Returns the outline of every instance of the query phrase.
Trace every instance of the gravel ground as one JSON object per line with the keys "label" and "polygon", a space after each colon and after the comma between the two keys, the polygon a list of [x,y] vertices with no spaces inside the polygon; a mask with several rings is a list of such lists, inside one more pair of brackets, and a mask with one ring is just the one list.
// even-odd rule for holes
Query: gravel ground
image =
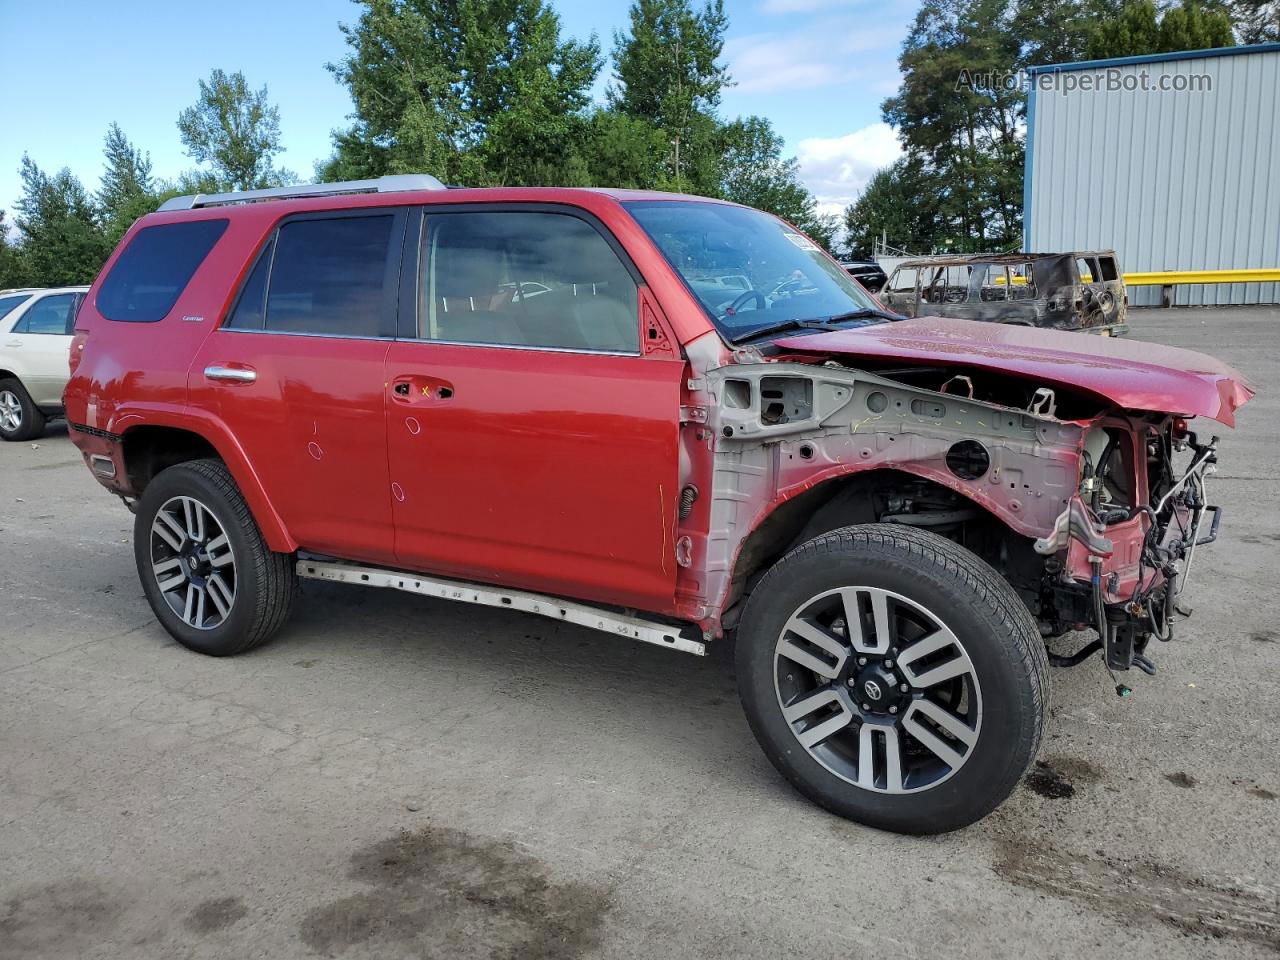
{"label": "gravel ground", "polygon": [[310,582],[293,623],[269,646],[230,661],[201,658],[175,645],[151,618],[132,567],[130,515],[92,481],[60,426],[42,441],[0,448],[0,958],[119,957],[918,957],[1275,957],[1280,951],[1280,689],[1277,684],[1280,431],[1280,309],[1136,310],[1133,336],[1213,352],[1242,369],[1263,391],[1225,436],[1221,470],[1209,490],[1226,511],[1221,542],[1197,556],[1196,617],[1155,653],[1160,675],[1129,677],[1135,695],[1119,700],[1099,662],[1055,673],[1054,705],[1039,763],[1008,803],[981,824],[949,836],[910,840],[838,820],[795,796],[760,754],[740,713],[726,656],[694,658],[531,617],[393,593]]}

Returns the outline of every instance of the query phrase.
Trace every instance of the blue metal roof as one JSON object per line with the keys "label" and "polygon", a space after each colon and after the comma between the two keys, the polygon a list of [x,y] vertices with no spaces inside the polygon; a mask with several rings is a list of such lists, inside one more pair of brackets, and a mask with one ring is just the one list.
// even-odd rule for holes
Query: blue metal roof
{"label": "blue metal roof", "polygon": [[1147,63],[1241,55],[1280,51],[1280,43],[1265,43],[1267,44],[1247,45],[1165,53],[1036,66],[1027,69],[1027,73],[1031,75],[1042,73],[1075,71]]}

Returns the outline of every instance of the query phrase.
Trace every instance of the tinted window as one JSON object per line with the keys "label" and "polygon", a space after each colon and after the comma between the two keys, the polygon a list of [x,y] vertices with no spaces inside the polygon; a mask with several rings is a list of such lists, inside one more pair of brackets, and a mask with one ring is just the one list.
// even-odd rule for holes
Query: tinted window
{"label": "tinted window", "polygon": [[395,215],[377,215],[336,218],[295,220],[285,223],[278,231],[270,269],[265,326],[266,330],[338,336],[390,336],[394,325],[392,274],[388,267]]}
{"label": "tinted window", "polygon": [[636,353],[639,348],[637,290],[635,282],[604,237],[585,221],[569,215],[529,212],[428,214],[425,249],[421,261],[425,276],[420,314],[420,335],[424,338],[459,342]]}
{"label": "tinted window", "polygon": [[33,304],[15,326],[12,332],[17,333],[55,335],[71,335],[74,322],[74,306],[77,298],[75,294],[63,294],[44,297]]}
{"label": "tinted window", "polygon": [[172,308],[195,272],[227,227],[228,220],[222,219],[173,223],[144,228],[135,235],[115,263],[98,292],[96,302],[99,312],[110,320],[134,322],[155,322],[164,318]]}
{"label": "tinted window", "polygon": [[29,298],[30,294],[20,294],[0,297],[0,319],[2,319]]}
{"label": "tinted window", "polygon": [[234,311],[226,325],[238,329],[264,329],[266,284],[271,264],[274,242],[274,237],[267,245],[259,256],[254,267],[241,292]]}

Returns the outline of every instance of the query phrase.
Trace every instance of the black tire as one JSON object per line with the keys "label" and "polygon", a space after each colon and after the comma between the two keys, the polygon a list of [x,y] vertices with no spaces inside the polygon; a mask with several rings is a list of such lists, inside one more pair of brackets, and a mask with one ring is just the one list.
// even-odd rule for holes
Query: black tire
{"label": "black tire", "polygon": [[[147,486],[137,506],[134,535],[135,558],[143,590],[158,620],[178,642],[195,651],[215,657],[240,654],[267,641],[287,620],[298,588],[293,555],[270,551],[243,497],[223,462],[209,459],[182,463],[161,471]],[[192,498],[210,513],[227,540],[233,560],[234,594],[229,610],[214,627],[199,628],[184,619],[170,604],[154,569],[156,550],[167,551],[152,529],[160,510],[177,498]],[[191,583],[200,582],[179,563],[176,567]],[[177,553],[166,562],[181,561],[182,555]],[[182,541],[186,550],[192,539]],[[206,579],[206,592],[213,589]],[[210,566],[206,572],[217,572]]]}
{"label": "black tire", "polygon": [[19,380],[10,378],[0,380],[0,397],[11,396],[17,401],[19,423],[15,426],[9,425],[2,410],[0,410],[0,439],[7,441],[21,441],[38,439],[45,434],[47,419],[43,413],[32,401],[29,395]]}
{"label": "black tire", "polygon": [[[843,528],[804,543],[782,558],[754,587],[744,610],[737,636],[736,668],[740,697],[751,727],[771,762],[804,795],[835,814],[878,828],[909,834],[940,833],[966,826],[984,817],[1008,797],[1036,756],[1049,704],[1047,653],[1031,615],[1005,580],[979,557],[943,537],[904,526],[873,524]],[[959,643],[950,649],[957,661],[966,656],[971,670],[949,684],[977,684],[971,701],[956,697],[957,704],[977,702],[974,742],[966,748],[959,741],[943,740],[969,752],[934,785],[923,775],[911,792],[888,792],[878,783],[870,790],[834,772],[848,755],[862,756],[834,735],[817,746],[827,752],[821,762],[797,737],[811,730],[808,718],[788,722],[783,712],[784,686],[805,670],[781,652],[794,614],[819,608],[805,605],[833,590],[855,587],[895,593],[893,621],[906,633],[917,607],[945,613],[936,619]],[[864,706],[856,702],[866,670],[878,668],[874,654],[869,667],[857,665],[856,649],[849,647],[849,674],[830,679],[809,673],[814,685],[786,700],[794,715],[797,702],[840,687],[855,698],[853,721],[837,735],[844,739],[863,728]],[[872,719],[900,725],[913,713],[912,698],[932,696],[900,676],[894,718],[881,714]],[[903,770],[912,764],[947,766],[907,733],[897,735]],[[888,744],[871,733],[877,754],[872,775]],[[922,658],[911,663],[924,665],[921,677],[937,662]],[[918,637],[902,644],[905,661]],[[830,706],[842,720],[846,707]],[[839,636],[842,620],[830,627]],[[833,653],[826,670],[840,659]],[[900,774],[899,787],[909,784]]]}

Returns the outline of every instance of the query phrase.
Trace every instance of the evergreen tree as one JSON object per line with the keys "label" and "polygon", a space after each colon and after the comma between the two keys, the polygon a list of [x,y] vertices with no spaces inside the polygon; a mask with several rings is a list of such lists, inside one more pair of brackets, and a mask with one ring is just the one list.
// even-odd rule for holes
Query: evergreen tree
{"label": "evergreen tree", "polygon": [[66,168],[51,176],[42,171],[28,156],[24,155],[20,172],[23,194],[16,205],[19,214],[15,221],[20,233],[21,252],[29,282],[39,286],[58,286],[90,283],[110,252],[110,244],[102,228],[94,203],[77,178]]}
{"label": "evergreen tree", "polygon": [[730,83],[726,68],[719,63],[728,22],[721,0],[709,0],[696,12],[688,0],[637,0],[630,6],[630,31],[614,33],[615,82],[607,93],[613,109],[647,121],[660,131],[669,145],[666,179],[672,190],[714,194],[718,178],[716,113],[723,88]]}
{"label": "evergreen tree", "polygon": [[155,209],[158,204],[150,157],[132,145],[116,122],[112,122],[105,138],[105,168],[97,198],[100,215],[108,241],[113,246],[135,220]]}

